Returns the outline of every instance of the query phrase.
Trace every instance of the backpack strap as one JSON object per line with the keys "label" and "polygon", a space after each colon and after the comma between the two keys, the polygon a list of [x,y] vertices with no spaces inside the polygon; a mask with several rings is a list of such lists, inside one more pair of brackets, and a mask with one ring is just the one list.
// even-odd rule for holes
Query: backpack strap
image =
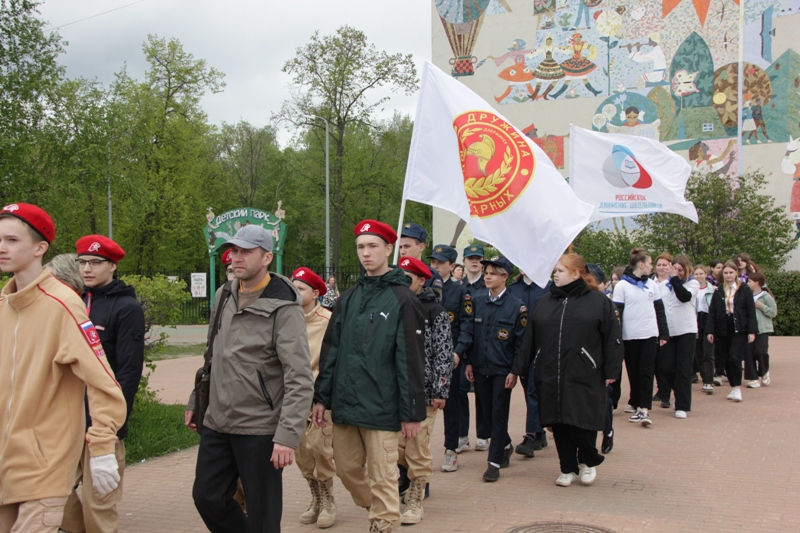
{"label": "backpack strap", "polygon": [[213,354],[213,347],[215,339],[221,323],[221,318],[222,312],[231,294],[232,281],[227,281],[222,288],[222,291],[217,301],[217,305],[215,314],[215,318],[213,326],[209,333],[208,340],[208,348],[205,353],[204,371],[210,371]]}

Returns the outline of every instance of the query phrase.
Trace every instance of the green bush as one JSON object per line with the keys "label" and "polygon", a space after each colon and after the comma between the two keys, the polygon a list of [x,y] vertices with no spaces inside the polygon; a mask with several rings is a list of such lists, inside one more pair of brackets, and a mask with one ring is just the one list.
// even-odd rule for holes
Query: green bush
{"label": "green bush", "polygon": [[775,299],[778,307],[778,314],[773,320],[776,336],[800,336],[800,271],[765,271],[765,275],[768,287]]}

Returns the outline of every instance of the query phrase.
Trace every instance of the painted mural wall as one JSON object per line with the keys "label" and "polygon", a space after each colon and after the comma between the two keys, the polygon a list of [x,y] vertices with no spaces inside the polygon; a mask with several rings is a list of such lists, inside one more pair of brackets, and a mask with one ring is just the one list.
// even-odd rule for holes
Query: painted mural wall
{"label": "painted mural wall", "polygon": [[[433,62],[477,92],[543,148],[566,177],[569,145],[567,135],[570,122],[599,131],[642,136],[659,140],[687,158],[695,169],[736,179],[738,172],[759,169],[769,176],[768,190],[795,218],[800,236],[800,35],[800,0],[432,0]],[[434,217],[434,237],[437,242],[451,242],[458,220],[453,216],[438,211]],[[796,252],[786,268],[800,269],[800,252]],[[466,231],[458,241],[464,245],[470,238]]]}

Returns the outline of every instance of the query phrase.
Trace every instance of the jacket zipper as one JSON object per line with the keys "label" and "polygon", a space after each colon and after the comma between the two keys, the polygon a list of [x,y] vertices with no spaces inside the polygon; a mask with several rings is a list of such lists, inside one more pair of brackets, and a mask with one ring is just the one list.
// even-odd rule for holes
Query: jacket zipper
{"label": "jacket zipper", "polygon": [[268,402],[270,409],[274,409],[273,401],[266,387],[264,378],[260,370],[257,370],[257,374],[259,383],[266,400]]}
{"label": "jacket zipper", "polygon": [[597,365],[595,361],[586,349],[582,347],[581,350],[591,362],[593,367],[593,369],[597,370]]}
{"label": "jacket zipper", "polygon": [[[16,357],[18,333],[20,322],[20,315],[18,310],[9,304],[8,305],[14,309],[17,315],[17,322],[14,331],[14,346],[11,357],[10,390],[10,394],[7,409],[7,422],[4,431],[5,442],[4,447],[8,445],[9,431],[11,420],[12,407],[15,388],[15,377]],[[3,501],[3,486],[0,484],[0,505]],[[0,450],[0,464],[2,464],[3,456],[2,450]]]}
{"label": "jacket zipper", "polygon": [[561,343],[563,328],[563,323],[568,297],[564,299],[562,306],[562,313],[560,321],[559,335],[558,350],[558,373],[557,371],[558,381],[557,379],[558,401],[559,419],[560,421],[561,403],[561,386],[560,381],[561,373],[560,369],[561,357]]}

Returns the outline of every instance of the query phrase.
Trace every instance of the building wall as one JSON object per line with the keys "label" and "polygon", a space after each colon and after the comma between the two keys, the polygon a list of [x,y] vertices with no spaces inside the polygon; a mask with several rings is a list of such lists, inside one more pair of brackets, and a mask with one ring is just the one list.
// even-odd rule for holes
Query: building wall
{"label": "building wall", "polygon": [[[760,170],[768,176],[767,191],[800,223],[800,161],[796,140],[800,135],[800,41],[800,0],[530,0],[432,0],[433,63],[470,87],[542,147],[566,177],[568,173],[570,123],[600,131],[657,138],[688,159],[693,168],[737,179],[740,165],[743,171]],[[434,241],[448,244],[454,237],[458,218],[437,209],[434,215]],[[800,270],[800,252],[795,251],[786,267]],[[739,70],[740,52],[743,60],[742,107],[739,103]],[[471,239],[467,229],[459,237],[460,248]],[[790,198],[797,183],[796,199],[793,206]]]}

